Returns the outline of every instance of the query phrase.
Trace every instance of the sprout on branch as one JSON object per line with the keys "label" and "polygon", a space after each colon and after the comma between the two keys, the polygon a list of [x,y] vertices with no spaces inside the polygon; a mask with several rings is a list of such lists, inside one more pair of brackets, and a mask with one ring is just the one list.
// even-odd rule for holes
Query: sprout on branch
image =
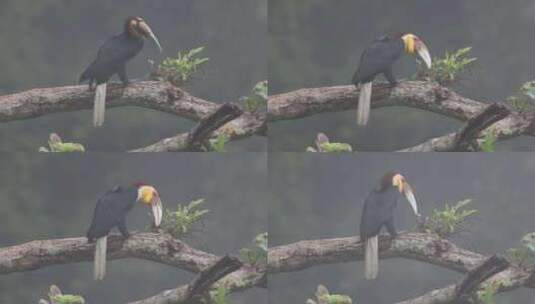
{"label": "sprout on branch", "polygon": [[64,295],[60,289],[55,285],[51,285],[50,290],[48,296],[49,300],[41,299],[39,300],[39,304],[85,304],[85,301],[83,297],[76,295],[70,295],[68,294]]}
{"label": "sprout on branch", "polygon": [[317,288],[315,295],[316,299],[315,300],[309,299],[307,299],[306,304],[352,304],[352,301],[350,297],[346,295],[330,294],[327,288],[323,285],[319,285]]}
{"label": "sprout on branch", "polygon": [[471,51],[471,47],[465,47],[467,48],[462,48],[452,53],[446,51],[443,57],[438,57],[433,59],[433,64],[431,69],[424,68],[422,63],[419,61],[419,68],[417,74],[417,79],[423,79],[437,82],[443,85],[448,85],[453,83],[458,80],[460,73],[470,68],[471,66],[478,58],[468,57],[468,53]]}
{"label": "sprout on branch", "polygon": [[258,111],[258,110],[262,108],[266,108],[267,104],[268,94],[268,81],[266,80],[257,83],[253,88],[248,96],[241,97],[240,100],[244,105],[245,110],[248,112],[254,113]]}
{"label": "sprout on branch", "polygon": [[176,238],[180,238],[187,234],[191,229],[193,225],[201,220],[203,216],[210,211],[206,209],[199,209],[200,205],[204,203],[204,199],[198,199],[191,202],[187,205],[177,204],[177,208],[176,211],[165,210],[161,226],[163,230],[169,233]]}
{"label": "sprout on branch", "polygon": [[240,256],[243,261],[245,261],[251,265],[255,266],[259,266],[263,267],[263,266],[267,265],[268,240],[268,233],[266,232],[260,234],[255,237],[254,244],[253,248],[242,248],[240,251]]}
{"label": "sprout on branch", "polygon": [[444,238],[450,237],[457,232],[464,222],[470,217],[476,214],[478,210],[472,209],[463,209],[473,201],[470,199],[466,199],[456,203],[455,205],[451,206],[446,203],[443,210],[433,210],[432,215],[427,219],[423,225],[423,230],[428,233],[432,233]]}
{"label": "sprout on branch", "polygon": [[525,112],[533,107],[535,103],[535,81],[528,81],[521,86],[517,93],[511,96],[506,99],[507,103],[513,108],[520,113]]}
{"label": "sprout on branch", "polygon": [[204,47],[199,47],[186,51],[178,52],[177,57],[170,57],[165,59],[152,74],[150,78],[160,81],[167,81],[176,86],[181,86],[188,82],[192,77],[192,75],[198,71],[202,65],[209,61],[209,58],[203,57],[199,57],[202,51],[203,53]]}
{"label": "sprout on branch", "polygon": [[49,139],[48,144],[49,148],[43,146],[39,148],[39,152],[85,152],[85,150],[84,146],[78,143],[63,142],[61,138],[58,134],[54,133],[51,133]]}
{"label": "sprout on branch", "polygon": [[315,147],[307,147],[306,152],[322,152],[327,153],[352,152],[352,147],[346,143],[342,143],[330,142],[328,137],[323,133],[318,133],[315,143]]}

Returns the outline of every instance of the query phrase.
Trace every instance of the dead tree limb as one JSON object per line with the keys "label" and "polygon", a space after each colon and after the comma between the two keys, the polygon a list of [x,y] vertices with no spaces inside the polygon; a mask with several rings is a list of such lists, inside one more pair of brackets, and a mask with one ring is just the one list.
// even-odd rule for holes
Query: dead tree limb
{"label": "dead tree limb", "polygon": [[455,303],[464,304],[464,303],[468,304],[473,293],[477,290],[482,283],[494,275],[504,270],[509,267],[509,262],[504,258],[493,255],[484,262],[479,266],[468,273],[461,283],[457,286],[456,291]]}
{"label": "dead tree limb", "polygon": [[[468,121],[482,113],[491,103],[487,101],[479,101],[461,96],[453,91],[436,83],[419,81],[403,81],[393,88],[384,84],[374,84],[371,108],[402,106],[415,108],[439,114],[463,121]],[[359,90],[350,84],[346,86],[339,86],[301,89],[294,91],[270,96],[268,100],[268,122],[274,122],[281,120],[296,119],[326,112],[344,111],[356,108],[359,94]],[[498,141],[522,135],[535,136],[535,113],[519,113],[513,111],[500,120],[488,126],[483,132],[491,131]],[[452,133],[442,137],[429,140],[422,144],[401,151],[445,151],[451,148],[452,142]]]}
{"label": "dead tree limb", "polygon": [[193,301],[192,304],[200,301],[208,290],[212,287],[212,285],[227,275],[237,270],[243,266],[239,259],[230,257],[228,256],[224,256],[213,265],[202,271],[189,286],[187,291],[187,295],[185,298],[185,302]]}
{"label": "dead tree limb", "polygon": [[[183,90],[167,82],[149,81],[132,82],[127,88],[119,84],[112,84],[108,86],[107,99],[107,107],[135,106],[160,111],[195,121],[199,121],[217,110],[221,105],[194,96]],[[94,92],[89,91],[87,86],[66,86],[64,87],[42,88],[6,95],[0,97],[0,122],[4,122],[34,118],[53,113],[92,109]],[[254,135],[265,135],[265,114],[245,113],[224,125],[221,131],[228,135],[229,140],[235,140]],[[148,147],[142,148],[135,151],[176,151],[184,147],[184,134],[180,134],[174,137],[164,140]]]}

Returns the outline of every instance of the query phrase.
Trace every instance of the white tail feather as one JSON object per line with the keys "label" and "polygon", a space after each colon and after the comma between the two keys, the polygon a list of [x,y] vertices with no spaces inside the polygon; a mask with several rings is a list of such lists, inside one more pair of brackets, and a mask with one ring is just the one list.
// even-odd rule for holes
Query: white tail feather
{"label": "white tail feather", "polygon": [[375,237],[368,238],[366,242],[365,253],[365,278],[368,280],[372,280],[377,278],[378,272],[378,265],[379,261],[378,252],[378,236],[373,236]]}
{"label": "white tail feather", "polygon": [[94,260],[94,279],[97,280],[101,280],[104,278],[106,271],[106,263],[107,241],[107,236],[103,236],[105,237],[98,238],[96,241]]}
{"label": "white tail feather", "polygon": [[366,125],[368,122],[370,114],[372,87],[372,82],[368,82],[360,85],[360,89],[358,106],[357,113],[357,125]]}
{"label": "white tail feather", "polygon": [[97,85],[95,93],[94,101],[94,105],[93,122],[95,127],[99,127],[103,125],[106,107],[106,94],[107,86],[106,82],[101,84]]}

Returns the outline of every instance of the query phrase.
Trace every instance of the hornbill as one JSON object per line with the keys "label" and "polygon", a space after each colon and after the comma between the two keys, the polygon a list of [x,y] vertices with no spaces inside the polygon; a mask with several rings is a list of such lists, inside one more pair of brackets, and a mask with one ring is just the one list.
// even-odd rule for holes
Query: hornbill
{"label": "hornbill", "polygon": [[385,35],[378,38],[362,52],[358,68],[353,77],[352,82],[356,87],[360,87],[360,91],[357,114],[357,124],[362,125],[366,125],[368,121],[369,117],[372,87],[372,83],[375,77],[379,74],[383,74],[392,86],[396,86],[397,82],[392,71],[392,66],[401,56],[403,52],[411,55],[416,52],[424,62],[428,68],[431,68],[431,58],[428,49],[422,40],[413,34],[399,34]]}
{"label": "hornbill", "polygon": [[398,199],[402,193],[410,204],[415,214],[420,217],[415,197],[411,187],[402,175],[396,172],[388,172],[381,180],[379,184],[368,196],[365,201],[360,224],[360,236],[361,240],[365,245],[365,279],[375,279],[378,274],[378,235],[382,227],[385,226],[387,230],[392,237],[396,237],[397,233],[395,228],[393,219],[394,209],[396,207]]}
{"label": "hornbill", "polygon": [[101,280],[105,277],[107,242],[107,235],[112,228],[117,227],[124,238],[129,238],[129,233],[126,226],[126,215],[134,206],[136,202],[141,203],[152,208],[152,214],[155,228],[160,225],[162,218],[162,203],[159,195],[157,191],[153,186],[138,183],[126,187],[118,186],[107,192],[98,200],[90,227],[87,233],[88,242],[92,243],[96,240],[94,259],[94,276],[95,280]]}
{"label": "hornbill", "polygon": [[151,29],[143,19],[139,17],[128,17],[125,23],[123,32],[108,39],[100,48],[98,52],[97,57],[85,70],[80,77],[79,82],[89,81],[89,85],[90,89],[94,89],[96,83],[93,120],[94,126],[102,126],[104,122],[106,93],[107,81],[116,73],[125,86],[128,85],[129,81],[126,72],[126,63],[138,54],[142,50],[145,38],[151,38],[162,53],[162,48],[158,39]]}

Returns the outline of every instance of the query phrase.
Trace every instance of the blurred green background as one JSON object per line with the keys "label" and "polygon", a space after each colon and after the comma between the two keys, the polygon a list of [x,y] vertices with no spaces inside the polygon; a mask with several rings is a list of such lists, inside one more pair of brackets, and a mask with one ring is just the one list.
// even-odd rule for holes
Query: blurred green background
{"label": "blurred green background", "polygon": [[[311,239],[357,236],[364,199],[388,170],[399,170],[413,187],[422,215],[430,216],[432,210],[468,198],[473,198],[472,207],[480,211],[453,240],[458,245],[487,255],[502,253],[509,248],[518,246],[521,238],[527,233],[535,231],[534,187],[535,173],[535,157],[529,153],[506,154],[502,153],[476,154],[462,153],[431,154],[423,153],[396,154],[388,153],[366,153],[335,155],[312,153],[306,155],[294,153],[278,153],[269,155],[269,188],[272,197],[269,212],[270,247]],[[325,284],[332,293],[348,294],[358,304],[389,304],[415,297],[436,288],[441,288],[459,281],[464,275],[443,268],[408,259],[380,260],[379,278],[373,281],[365,281],[363,261],[348,263],[314,266],[301,271],[271,275],[269,279],[269,291],[270,303],[304,303],[308,297],[312,297],[318,284]],[[400,199],[395,214],[397,230],[406,230],[414,227],[416,220],[406,199]],[[525,303],[533,303],[533,290],[518,289],[495,297],[498,304]]]}
{"label": "blurred green background", "polygon": [[[206,46],[205,55],[211,59],[199,74],[185,89],[194,95],[215,102],[237,102],[241,96],[248,95],[254,84],[267,78],[266,54],[266,34],[267,0],[236,0],[232,1],[198,0],[169,1],[115,0],[75,1],[59,0],[1,0],[0,5],[0,88],[0,95],[40,87],[49,87],[75,84],[84,68],[95,58],[98,48],[110,37],[122,31],[124,20],[131,15],[144,17],[160,39],[164,50],[161,55],[149,42],[139,55],[128,64],[129,77],[133,79],[145,77],[149,71],[148,58],[159,62],[169,56],[176,56],[177,51],[190,49],[200,46]],[[109,151],[122,151],[148,145],[162,139],[188,130],[195,124],[175,116],[146,109],[121,107],[108,110],[104,128],[92,128],[91,111],[83,111],[55,114],[33,119],[0,124],[0,151],[36,151],[40,145],[45,143],[50,132],[58,132],[65,140],[83,143],[88,150]],[[234,151],[265,151],[265,138],[255,137],[228,145]]]}
{"label": "blurred green background", "polygon": [[[535,40],[531,38],[535,30],[535,2],[525,0],[501,1],[497,0],[451,1],[427,0],[409,0],[403,1],[381,0],[372,1],[352,0],[327,1],[323,0],[270,0],[268,25],[269,39],[269,70],[270,94],[276,94],[306,87],[317,87],[349,84],[363,49],[377,37],[387,33],[398,31],[415,33],[425,41],[433,56],[442,56],[446,50],[453,51],[466,46],[473,46],[471,55],[478,58],[472,71],[466,74],[454,89],[460,93],[477,100],[499,102],[514,94],[524,82],[535,79]],[[277,122],[270,125],[269,134],[269,149],[273,151],[304,151],[313,141],[318,132],[324,132],[334,141],[351,143],[356,150],[367,151],[390,151],[415,145],[427,139],[457,130],[462,125],[455,120],[420,110],[396,107],[373,110],[368,127],[357,128],[355,121],[355,110],[336,113],[319,114],[308,118]],[[523,137],[510,140],[497,145],[498,150],[533,150],[535,139]],[[415,59],[405,56],[393,67],[398,79],[411,77],[416,69]]]}
{"label": "blurred green background", "polygon": [[[20,154],[0,154],[0,224],[0,247],[18,244],[34,240],[70,237],[84,237],[89,226],[97,199],[115,185],[141,181],[155,185],[159,192],[166,208],[175,209],[178,203],[188,203],[194,199],[205,198],[204,208],[211,210],[185,240],[189,245],[219,255],[229,254],[238,255],[240,248],[249,247],[257,234],[267,231],[268,194],[267,189],[267,173],[265,154],[255,153],[239,154],[137,154],[133,155],[92,153],[83,156],[70,154],[59,157],[41,154]],[[125,259],[108,262],[106,279],[100,282],[93,281],[93,262],[86,262],[52,266],[29,272],[0,275],[0,303],[35,303],[46,295],[51,284],[57,284],[64,292],[83,295],[88,303],[123,303],[148,297],[165,290],[187,283],[195,277],[188,272],[172,267],[144,260]],[[236,304],[267,303],[267,290],[255,288],[229,296],[229,300]],[[144,230],[150,221],[145,208],[136,205],[127,218],[127,225],[131,232]]]}

